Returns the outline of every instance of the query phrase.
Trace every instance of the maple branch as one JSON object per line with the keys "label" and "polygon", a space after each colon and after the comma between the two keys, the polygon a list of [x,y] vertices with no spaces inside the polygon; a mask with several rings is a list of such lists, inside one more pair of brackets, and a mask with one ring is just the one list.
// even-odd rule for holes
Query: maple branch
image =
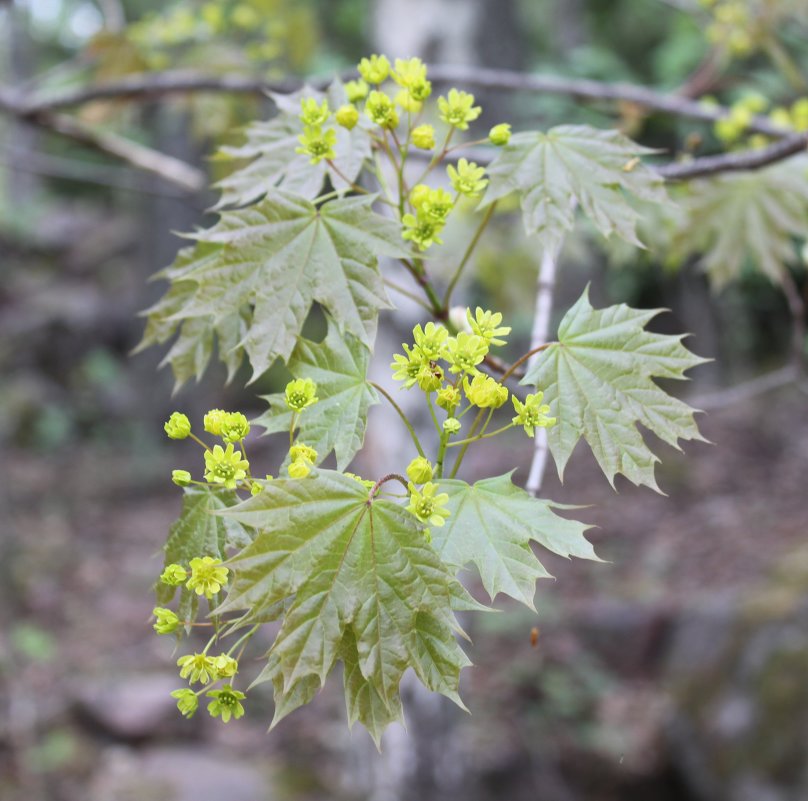
{"label": "maple branch", "polygon": [[9,92],[0,88],[0,110],[9,113],[23,121],[68,138],[80,144],[113,156],[142,170],[155,174],[187,191],[195,192],[204,188],[208,182],[207,175],[201,170],[178,159],[112,133],[94,130],[68,115],[53,113],[45,111],[30,111]]}
{"label": "maple branch", "polygon": [[719,173],[756,170],[783,160],[808,149],[808,133],[790,135],[764,148],[697,158],[690,161],[658,166],[650,165],[667,180],[682,180],[715,175]]}
{"label": "maple branch", "polygon": [[[709,122],[715,122],[728,116],[729,111],[726,107],[703,104],[680,94],[666,93],[622,82],[613,83],[548,74],[530,74],[507,70],[431,64],[429,71],[432,82],[442,84],[457,83],[485,89],[563,95],[583,100],[621,102],[647,109]],[[167,95],[201,92],[227,92],[264,96],[269,92],[290,92],[300,88],[303,82],[289,79],[269,81],[257,76],[227,75],[212,75],[186,70],[173,70],[160,73],[139,74],[93,86],[60,90],[24,103],[25,112],[55,111],[100,100],[144,101]],[[749,130],[779,138],[786,133],[764,117],[756,117],[750,122]],[[329,83],[324,77],[307,80],[308,86],[323,87]],[[343,77],[355,77],[352,71]]]}

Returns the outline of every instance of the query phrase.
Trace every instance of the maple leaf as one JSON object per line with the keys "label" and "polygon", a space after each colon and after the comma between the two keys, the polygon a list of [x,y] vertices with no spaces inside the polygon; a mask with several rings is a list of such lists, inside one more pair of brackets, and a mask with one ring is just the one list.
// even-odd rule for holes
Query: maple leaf
{"label": "maple leaf", "polygon": [[472,562],[480,572],[484,587],[492,600],[501,592],[533,608],[536,579],[550,576],[531,549],[531,542],[536,542],[555,554],[597,560],[592,546],[583,535],[590,526],[561,517],[552,510],[556,507],[552,502],[535,498],[512,483],[510,473],[481,480],[472,485],[458,480],[440,480],[440,489],[450,495],[446,508],[451,512],[444,527],[432,529],[433,546],[446,564],[461,568]]}
{"label": "maple leaf", "polygon": [[[205,365],[210,354],[213,334],[219,337],[219,350],[231,367],[239,360],[242,349],[247,355],[257,378],[278,358],[289,359],[312,305],[317,301],[324,306],[341,331],[347,331],[369,348],[374,340],[379,310],[390,307],[378,269],[377,256],[405,254],[398,224],[372,211],[373,196],[334,199],[318,207],[303,198],[273,189],[264,200],[247,209],[223,213],[218,225],[195,235],[201,241],[195,250],[182,252],[176,264],[159,275],[175,281],[164,299],[150,310],[145,344],[163,341],[178,327],[180,333],[172,349],[173,358],[165,357],[173,364],[181,356],[182,379],[196,367]],[[190,360],[188,354],[202,354]]]}
{"label": "maple leaf", "polygon": [[235,573],[225,600],[217,612],[248,609],[248,618],[287,599],[281,627],[270,651],[268,664],[258,680],[272,680],[283,706],[290,707],[307,698],[319,687],[339,659],[345,664],[348,714],[378,734],[385,724],[399,717],[398,689],[402,675],[410,666],[426,685],[456,699],[460,668],[467,662],[454,637],[459,630],[452,611],[456,600],[473,602],[424,537],[422,524],[401,506],[379,496],[370,501],[367,488],[354,479],[334,471],[320,470],[306,479],[269,481],[258,495],[221,514],[257,530],[254,541],[228,563]]}
{"label": "maple leaf", "polygon": [[725,175],[705,180],[691,182],[688,186],[689,195],[683,202],[685,217],[674,240],[673,250],[677,260],[682,261],[692,254],[700,254],[700,263],[718,289],[741,276],[744,265],[751,264],[776,284],[781,283],[788,265],[798,261],[793,239],[805,237],[808,214],[808,183],[805,179],[808,158],[800,157],[761,170]]}
{"label": "maple leaf", "polygon": [[589,303],[588,288],[560,322],[557,341],[538,354],[522,381],[543,391],[557,424],[547,429],[548,443],[561,477],[575,445],[583,437],[590,447],[599,465],[613,486],[615,474],[621,473],[635,484],[648,486],[659,491],[654,475],[654,465],[659,459],[645,443],[637,427],[640,423],[667,443],[679,449],[678,440],[703,440],[694,419],[694,409],[663,390],[654,382],[654,378],[685,379],[684,372],[708,360],[698,357],[684,347],[681,336],[655,334],[644,329],[647,323],[663,310],[637,310],[621,304],[597,310]]}
{"label": "maple leaf", "polygon": [[544,132],[525,132],[514,135],[507,146],[502,148],[487,170],[491,180],[481,205],[487,205],[513,192],[519,192],[527,233],[537,235],[545,249],[558,250],[566,233],[573,229],[576,205],[580,207],[604,237],[614,233],[636,246],[643,247],[636,235],[636,225],[641,216],[626,197],[632,195],[643,200],[661,203],[666,201],[662,177],[636,159],[640,156],[655,151],[637,144],[617,131],[597,129],[586,125],[561,125]]}
{"label": "maple leaf", "polygon": [[[369,406],[378,402],[378,395],[366,379],[370,352],[359,340],[349,334],[341,335],[334,324],[329,319],[327,337],[320,343],[303,339],[299,340],[288,362],[288,367],[294,378],[310,378],[316,383],[319,401],[296,417],[299,428],[298,439],[316,450],[320,462],[334,449],[338,470],[344,470],[362,445]],[[263,396],[270,406],[269,410],[255,421],[269,433],[289,431],[293,414],[286,404],[284,392]]]}

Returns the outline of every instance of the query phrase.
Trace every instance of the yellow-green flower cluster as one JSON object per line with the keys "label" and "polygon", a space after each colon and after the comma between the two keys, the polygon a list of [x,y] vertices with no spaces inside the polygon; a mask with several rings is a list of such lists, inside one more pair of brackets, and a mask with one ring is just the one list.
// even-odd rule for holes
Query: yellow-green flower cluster
{"label": "yellow-green flower cluster", "polygon": [[250,426],[245,415],[240,412],[227,412],[220,409],[212,409],[204,415],[203,422],[204,430],[214,436],[220,437],[226,442],[238,442],[244,439],[249,434]]}
{"label": "yellow-green flower cluster", "polygon": [[449,215],[454,207],[454,201],[450,193],[440,188],[431,188],[424,184],[417,184],[410,193],[409,201],[414,213],[405,214],[402,219],[404,227],[402,237],[416,244],[421,251],[428,249],[432,244],[443,244],[439,236],[446,223]]}
{"label": "yellow-green flower cluster", "polygon": [[753,52],[758,46],[760,37],[755,21],[750,15],[749,5],[741,0],[700,0],[700,4],[710,12],[711,20],[706,29],[706,36],[711,43],[724,47],[732,55],[738,57],[746,56]]}
{"label": "yellow-green flower cluster", "polygon": [[[385,55],[375,54],[361,59],[357,67],[360,79],[345,83],[345,93],[349,104],[356,105],[364,101],[364,112],[373,124],[387,130],[394,130],[400,122],[399,110],[407,116],[407,143],[423,150],[433,150],[436,146],[435,129],[430,123],[420,123],[417,118],[423,110],[424,102],[433,94],[426,64],[420,58],[395,59],[393,65]],[[455,130],[466,131],[471,123],[481,115],[481,107],[474,105],[475,100],[472,94],[454,88],[437,100],[438,116],[449,128],[448,136]],[[509,126],[502,124],[491,130],[491,142],[500,145],[506,144],[510,134]],[[384,85],[389,79],[396,85],[386,92]]]}
{"label": "yellow-green flower cluster", "polygon": [[763,96],[756,93],[750,93],[733,104],[730,108],[729,115],[717,121],[714,125],[715,135],[726,145],[734,144],[743,137],[756,116],[764,112],[768,105],[768,101]]}

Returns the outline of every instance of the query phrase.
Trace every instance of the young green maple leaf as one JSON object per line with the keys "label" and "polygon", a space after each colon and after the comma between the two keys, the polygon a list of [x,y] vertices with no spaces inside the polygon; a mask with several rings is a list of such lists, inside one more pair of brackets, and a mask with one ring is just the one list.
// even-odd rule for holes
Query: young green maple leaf
{"label": "young green maple leaf", "polygon": [[[180,342],[189,321],[203,318],[202,331],[212,329],[220,334],[220,349],[228,353],[245,350],[257,378],[278,358],[289,359],[313,303],[318,302],[325,307],[341,331],[348,331],[368,347],[374,339],[379,309],[390,307],[377,266],[378,255],[405,255],[398,225],[372,211],[373,196],[334,199],[318,208],[304,198],[272,189],[264,200],[247,209],[223,213],[220,222],[211,229],[197,234],[204,256],[166,270],[162,275],[183,282],[181,296],[172,300],[180,306],[167,317],[181,327]],[[236,330],[235,321],[243,332],[238,342],[227,341],[228,350],[222,347],[221,331]]]}
{"label": "young green maple leaf", "polygon": [[[316,383],[319,401],[296,416],[300,440],[316,450],[320,462],[333,450],[336,454],[338,470],[344,470],[362,445],[369,406],[378,402],[378,395],[366,379],[370,352],[357,338],[349,334],[340,335],[335,324],[329,318],[327,337],[320,343],[300,338],[288,362],[288,367],[294,378],[310,378]],[[284,392],[263,396],[270,406],[269,410],[255,421],[269,433],[289,431],[293,413],[287,406]]]}
{"label": "young green maple leaf", "polygon": [[[251,540],[251,532],[236,520],[217,516],[216,512],[235,506],[240,500],[234,491],[198,485],[185,486],[181,515],[171,526],[165,546],[165,565],[178,564],[185,566],[194,558],[208,556],[225,560],[229,549],[245,547]],[[196,594],[183,586],[180,591],[179,614],[182,620],[194,619],[198,599]],[[176,588],[159,582],[156,586],[157,602],[163,606],[173,598]]]}
{"label": "young green maple leaf", "polygon": [[539,354],[521,382],[542,390],[557,424],[547,429],[548,442],[561,478],[571,453],[582,436],[588,443],[599,465],[613,486],[615,474],[621,473],[636,485],[645,485],[659,492],[654,475],[654,465],[659,459],[646,445],[637,427],[638,422],[669,444],[679,449],[678,440],[703,440],[694,419],[694,409],[664,391],[654,382],[654,378],[685,379],[684,371],[708,361],[693,354],[682,345],[683,336],[662,335],[645,331],[646,324],[663,310],[637,310],[621,304],[597,310],[589,303],[588,288],[560,322],[557,341]]}
{"label": "young green maple leaf", "polygon": [[689,183],[689,195],[683,202],[685,217],[674,239],[674,256],[681,261],[693,254],[701,254],[700,263],[714,285],[719,288],[739,277],[745,264],[750,263],[776,284],[781,283],[788,266],[798,260],[793,238],[804,238],[808,216],[808,182],[805,177],[808,166],[808,157],[798,157],[761,170],[726,175]]}
{"label": "young green maple leaf", "polygon": [[431,530],[433,546],[446,564],[460,568],[472,562],[479,571],[486,591],[493,600],[498,593],[504,593],[532,608],[537,578],[550,577],[531,549],[531,542],[536,542],[556,554],[597,560],[592,546],[583,535],[590,526],[556,515],[551,502],[534,498],[511,482],[510,473],[481,480],[472,485],[459,480],[440,480],[440,491],[450,494],[447,509],[451,512],[445,526]]}
{"label": "young green maple leaf", "polygon": [[229,206],[244,206],[255,202],[273,188],[279,188],[312,200],[321,192],[326,176],[337,191],[344,192],[356,181],[366,160],[371,156],[369,124],[364,121],[350,131],[331,121],[337,137],[334,162],[336,171],[325,161],[312,165],[308,156],[294,152],[303,127],[299,118],[301,98],[327,99],[331,109],[337,109],[346,102],[343,85],[338,81],[332,84],[326,93],[307,87],[287,95],[274,93],[270,94],[278,109],[277,115],[268,121],[254,122],[245,129],[246,140],[241,146],[223,146],[214,158],[220,162],[248,160],[248,164],[237,169],[216,184],[222,195],[215,208],[220,209]]}
{"label": "young green maple leaf", "polygon": [[234,309],[230,314],[182,319],[184,309],[192,302],[198,286],[193,280],[183,280],[186,274],[216,263],[222,246],[203,243],[180,249],[173,265],[156,274],[153,278],[165,278],[173,282],[161,300],[140,314],[148,319],[143,336],[133,353],[137,353],[152,345],[162,345],[177,333],[176,339],[159,366],[170,364],[175,378],[175,392],[190,378],[202,376],[209,362],[216,340],[220,357],[227,367],[228,381],[233,378],[245,355],[239,344],[245,334],[248,318],[246,308]]}
{"label": "young green maple leaf", "polygon": [[459,631],[452,608],[474,603],[423,536],[423,526],[401,506],[378,496],[371,501],[366,487],[336,471],[321,470],[306,479],[269,481],[260,494],[221,514],[258,530],[254,541],[228,563],[235,573],[226,598],[218,612],[246,609],[249,617],[288,598],[289,602],[261,680],[272,680],[282,699],[292,693],[294,703],[311,695],[314,676],[321,685],[337,661],[345,658],[346,637],[354,637],[359,675],[370,686],[346,688],[350,714],[372,729],[380,700],[390,720],[398,718],[398,688],[403,674],[410,666],[429,687],[456,697],[460,666],[467,664],[453,636]]}
{"label": "young green maple leaf", "polygon": [[627,194],[644,200],[661,203],[666,201],[662,177],[638,161],[638,157],[655,151],[637,144],[617,131],[597,129],[586,125],[561,125],[544,132],[528,132],[515,134],[507,145],[501,149],[487,171],[491,180],[481,205],[486,205],[515,191],[520,194],[526,232],[538,236],[544,247],[557,251],[566,233],[573,228],[576,206],[580,207],[605,237],[615,233],[635,246],[643,247],[635,234],[639,214],[628,201]]}

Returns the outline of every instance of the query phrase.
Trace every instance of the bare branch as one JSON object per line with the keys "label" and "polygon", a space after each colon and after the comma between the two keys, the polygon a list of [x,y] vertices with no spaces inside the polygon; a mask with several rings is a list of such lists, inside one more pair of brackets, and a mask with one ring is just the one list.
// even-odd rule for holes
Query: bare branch
{"label": "bare branch", "polygon": [[59,134],[81,144],[116,157],[140,169],[154,174],[188,191],[194,192],[203,189],[207,184],[207,176],[203,171],[178,159],[112,133],[97,131],[84,125],[71,116],[43,111],[29,111],[9,92],[0,90],[0,111],[7,111],[21,120]]}
{"label": "bare branch", "polygon": [[[730,112],[724,107],[704,104],[680,95],[663,93],[643,87],[622,83],[613,83],[551,75],[529,74],[506,70],[434,65],[429,68],[434,83],[455,83],[487,89],[563,95],[584,100],[628,103],[647,109],[710,122],[725,118]],[[103,99],[141,101],[166,95],[196,92],[222,92],[264,95],[269,91],[288,92],[300,87],[301,81],[289,80],[268,82],[259,77],[232,75],[207,75],[192,71],[167,71],[129,76],[120,80],[83,88],[63,90],[46,96],[25,101],[23,105],[27,112],[54,111]],[[755,117],[750,124],[748,130],[778,138],[785,136],[785,132],[764,117]],[[314,86],[323,86],[328,82],[320,77],[307,82]]]}
{"label": "bare branch", "polygon": [[715,175],[726,172],[755,170],[783,160],[804,151],[808,148],[808,134],[793,134],[764,148],[698,158],[688,161],[654,167],[667,180],[682,180]]}

